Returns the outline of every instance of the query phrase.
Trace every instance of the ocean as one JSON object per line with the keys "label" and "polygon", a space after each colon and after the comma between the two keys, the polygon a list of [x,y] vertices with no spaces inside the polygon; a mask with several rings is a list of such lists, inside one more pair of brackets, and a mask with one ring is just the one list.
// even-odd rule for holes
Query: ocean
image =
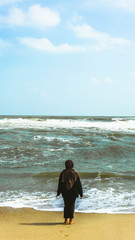
{"label": "ocean", "polygon": [[135,213],[135,117],[85,117],[78,117],[24,116],[0,116],[0,206],[7,206],[19,208],[28,207],[41,210],[54,211],[63,211],[63,201],[62,197],[56,198],[56,194],[59,174],[65,168],[64,164],[67,159],[72,159],[74,163],[74,168],[79,174],[82,183],[84,195],[82,199],[77,198],[76,205],[76,211],[81,212],[110,213]]}

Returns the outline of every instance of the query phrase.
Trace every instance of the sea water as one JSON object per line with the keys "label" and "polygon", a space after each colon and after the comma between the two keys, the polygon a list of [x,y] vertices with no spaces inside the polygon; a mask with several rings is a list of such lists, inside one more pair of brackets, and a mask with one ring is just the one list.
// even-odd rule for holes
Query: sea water
{"label": "sea water", "polygon": [[59,174],[64,168],[64,164],[67,159],[72,159],[74,163],[74,169],[78,171],[82,183],[84,195],[82,199],[77,198],[76,205],[76,211],[85,212],[125,213],[135,213],[135,117],[76,117],[18,116],[0,116],[0,206],[21,207],[30,207],[35,209],[60,211],[63,210],[63,202],[62,197],[56,198],[56,194]]}

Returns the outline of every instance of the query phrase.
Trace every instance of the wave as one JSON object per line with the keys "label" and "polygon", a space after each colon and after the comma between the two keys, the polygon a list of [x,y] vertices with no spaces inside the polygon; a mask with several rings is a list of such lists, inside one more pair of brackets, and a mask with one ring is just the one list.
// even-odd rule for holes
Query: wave
{"label": "wave", "polygon": [[71,139],[67,139],[60,137],[49,137],[38,135],[36,136],[35,136],[32,138],[36,141],[40,140],[39,141],[42,139],[47,141],[48,142],[70,142],[73,140]]}
{"label": "wave", "polygon": [[[103,190],[95,187],[96,188],[91,188],[86,190],[82,199],[77,199],[76,202],[75,211],[80,212],[106,213],[135,213],[135,191],[130,191],[128,192],[121,188],[118,189],[120,190],[114,189],[116,188],[109,187]],[[0,206],[6,206],[16,208],[23,208],[25,207],[30,208],[47,211],[63,211],[64,205],[62,198],[62,197],[56,199],[56,192],[36,191],[32,192],[24,191],[9,190],[2,192],[1,190],[0,195]]]}
{"label": "wave", "polygon": [[94,172],[92,173],[79,173],[80,177],[85,178],[91,178],[91,179],[95,178],[104,179],[114,178],[118,179],[117,178],[125,179],[129,180],[127,179],[135,179],[135,173],[133,174],[132,172],[132,175],[124,174],[125,173],[120,173],[104,172]]}
{"label": "wave", "polygon": [[[135,192],[130,192],[130,193],[122,191],[118,192],[115,189],[111,188],[106,188],[108,189],[102,191],[96,188],[92,188],[88,191],[87,191],[82,199],[77,199],[76,202],[75,210],[76,212],[97,213],[129,213],[127,214],[135,213],[135,207],[134,209],[135,201]],[[21,208],[32,208],[37,210],[48,211],[63,211],[64,206],[63,201],[61,197],[56,199],[56,193],[54,192],[50,192],[48,193],[40,191],[38,192],[35,191],[34,193],[23,191],[9,191],[9,190],[5,192],[0,191],[0,207],[4,207]]]}
{"label": "wave", "polygon": [[[105,179],[116,178],[128,180],[134,180],[135,178],[135,172],[129,173],[131,174],[124,173],[120,173],[104,172],[79,172],[79,176],[83,179]],[[58,178],[60,173],[61,172],[41,172],[43,173],[34,174],[33,177],[40,178],[49,178],[47,179],[52,178],[50,179],[54,178]]]}
{"label": "wave", "polygon": [[55,178],[59,177],[60,172],[43,172],[41,173],[33,174],[33,177],[38,178]]}
{"label": "wave", "polygon": [[135,133],[135,118],[124,118],[124,121],[118,118],[114,118],[113,120],[108,119],[108,121],[104,119],[100,120],[98,118],[94,121],[90,119],[82,118],[75,119],[49,118],[44,119],[36,118],[2,118],[4,119],[0,119],[0,128],[3,129],[31,129],[43,129],[41,130],[50,129],[75,129],[96,130],[105,131],[122,132]]}

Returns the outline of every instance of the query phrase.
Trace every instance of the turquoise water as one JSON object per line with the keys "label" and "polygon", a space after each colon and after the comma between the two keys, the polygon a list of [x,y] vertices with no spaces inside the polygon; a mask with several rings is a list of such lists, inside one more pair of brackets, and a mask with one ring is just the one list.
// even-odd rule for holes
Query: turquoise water
{"label": "turquoise water", "polygon": [[15,116],[0,116],[0,123],[0,206],[25,207],[32,207],[36,209],[47,210],[63,210],[63,202],[61,197],[58,199],[55,198],[59,173],[63,170],[65,160],[72,159],[74,163],[74,167],[79,173],[82,183],[84,192],[84,196],[82,200],[78,199],[76,203],[76,210],[84,212],[135,212],[135,145],[135,117],[71,117]]}

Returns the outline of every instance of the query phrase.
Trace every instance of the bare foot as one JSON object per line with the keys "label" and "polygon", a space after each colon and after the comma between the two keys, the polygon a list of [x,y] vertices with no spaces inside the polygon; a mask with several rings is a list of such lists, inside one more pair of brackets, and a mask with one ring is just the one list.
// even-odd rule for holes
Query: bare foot
{"label": "bare foot", "polygon": [[72,221],[70,221],[69,224],[76,224]]}
{"label": "bare foot", "polygon": [[71,219],[70,218],[69,224],[74,224],[73,220]]}
{"label": "bare foot", "polygon": [[64,223],[67,224],[68,224],[68,219],[65,219]]}

